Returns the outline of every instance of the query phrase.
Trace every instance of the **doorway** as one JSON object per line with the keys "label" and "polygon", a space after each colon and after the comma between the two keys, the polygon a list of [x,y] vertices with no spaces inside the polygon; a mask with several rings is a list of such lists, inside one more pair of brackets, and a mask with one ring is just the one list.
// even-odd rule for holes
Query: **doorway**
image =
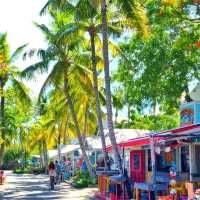
{"label": "doorway", "polygon": [[131,178],[133,182],[145,182],[145,151],[143,150],[135,150],[130,152],[130,166]]}

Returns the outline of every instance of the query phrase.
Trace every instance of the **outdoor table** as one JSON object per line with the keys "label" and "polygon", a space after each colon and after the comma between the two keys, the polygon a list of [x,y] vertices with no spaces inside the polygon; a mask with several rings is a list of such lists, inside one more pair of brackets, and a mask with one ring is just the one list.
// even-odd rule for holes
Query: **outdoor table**
{"label": "outdoor table", "polygon": [[[171,179],[171,178],[169,174],[170,173],[161,172],[157,172],[156,179],[157,182],[164,183],[169,183]],[[183,181],[183,177],[179,175],[178,175],[174,178],[176,181],[177,182],[182,182]]]}
{"label": "outdoor table", "polygon": [[96,171],[96,175],[98,176],[98,187],[99,191],[96,194],[96,196],[101,198],[102,199],[106,199],[107,194],[109,186],[110,175],[111,176],[112,176],[116,174],[119,174],[119,171],[115,170],[113,171]]}
{"label": "outdoor table", "polygon": [[151,183],[136,183],[134,184],[134,188],[136,191],[136,200],[139,200],[140,198],[140,190],[143,190],[148,192],[148,200],[151,200],[151,193],[149,192],[154,191],[163,191],[168,189],[167,185],[165,184],[158,184],[154,185]]}
{"label": "outdoor table", "polygon": [[[114,185],[115,184],[116,189],[115,193],[115,197],[116,197],[118,196],[117,185],[120,185],[122,189],[122,195],[120,195],[120,200],[124,200],[128,198],[126,198],[127,194],[126,196],[125,186],[125,183],[126,179],[123,175],[119,174],[121,175],[115,175],[110,177],[110,183],[111,181]],[[121,197],[122,196],[122,199]]]}

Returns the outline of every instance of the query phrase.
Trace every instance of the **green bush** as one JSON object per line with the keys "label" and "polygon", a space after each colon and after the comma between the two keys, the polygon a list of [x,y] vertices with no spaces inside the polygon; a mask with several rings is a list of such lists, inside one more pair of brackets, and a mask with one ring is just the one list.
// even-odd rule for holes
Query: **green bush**
{"label": "green bush", "polygon": [[16,161],[21,158],[22,152],[20,148],[18,147],[13,146],[6,150],[4,157],[4,163],[6,163],[6,164],[10,162]]}
{"label": "green bush", "polygon": [[36,168],[32,168],[32,173],[35,174],[41,174],[45,173],[45,168],[35,167]]}
{"label": "green bush", "polygon": [[73,186],[77,188],[84,188],[89,186],[90,185],[95,185],[97,182],[96,177],[91,177],[88,172],[86,172],[78,171],[76,175],[73,180]]}
{"label": "green bush", "polygon": [[30,173],[37,174],[42,174],[46,171],[45,170],[44,168],[35,168],[27,167],[25,168],[15,168],[13,171],[13,173],[18,174],[32,174]]}
{"label": "green bush", "polygon": [[27,168],[17,168],[13,170],[13,173],[18,174],[30,174],[31,173],[31,169]]}

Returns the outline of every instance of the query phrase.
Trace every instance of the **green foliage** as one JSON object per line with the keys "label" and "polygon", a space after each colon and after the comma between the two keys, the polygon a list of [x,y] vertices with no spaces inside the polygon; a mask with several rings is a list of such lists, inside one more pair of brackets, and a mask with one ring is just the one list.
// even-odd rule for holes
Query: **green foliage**
{"label": "green foliage", "polygon": [[31,167],[31,172],[34,174],[44,174],[45,172],[45,167],[40,168],[42,167]]}
{"label": "green foliage", "polygon": [[13,170],[13,173],[18,174],[30,174],[31,172],[30,168],[17,168]]}
{"label": "green foliage", "polygon": [[95,185],[97,180],[96,181],[96,177],[91,177],[89,173],[88,172],[84,172],[80,170],[80,172],[79,170],[73,180],[73,186],[77,188],[84,188],[89,186],[90,185]]}
{"label": "green foliage", "polygon": [[162,115],[148,115],[142,116],[136,113],[133,113],[131,117],[131,118],[130,122],[124,121],[123,121],[115,126],[118,128],[128,128],[135,129],[150,130],[154,131],[169,130],[175,128],[179,126],[179,117],[177,114],[169,115],[164,114]]}
{"label": "green foliage", "polygon": [[18,174],[44,174],[45,172],[45,168],[35,167],[28,166],[30,167],[16,168],[13,170],[13,173]]}
{"label": "green foliage", "polygon": [[[142,111],[147,108],[154,107],[159,103],[161,112],[174,113],[179,106],[181,96],[184,92],[188,93],[189,84],[196,80],[200,79],[199,74],[200,50],[197,44],[200,38],[199,23],[195,23],[191,20],[189,20],[188,12],[184,12],[188,4],[179,7],[169,4],[165,5],[157,2],[161,1],[147,1],[146,5],[151,24],[151,34],[148,39],[144,40],[136,35],[135,35],[126,42],[122,42],[120,45],[126,59],[122,55],[119,61],[119,67],[113,78],[123,87],[126,101],[128,105],[135,107],[138,111]],[[187,15],[188,20],[184,20]],[[159,16],[162,12],[163,16]],[[178,13],[182,11],[182,14]]]}
{"label": "green foliage", "polygon": [[6,150],[4,157],[4,161],[5,165],[6,163],[18,161],[18,159],[22,158],[21,157],[22,152],[21,151],[20,147],[16,146],[13,146]]}

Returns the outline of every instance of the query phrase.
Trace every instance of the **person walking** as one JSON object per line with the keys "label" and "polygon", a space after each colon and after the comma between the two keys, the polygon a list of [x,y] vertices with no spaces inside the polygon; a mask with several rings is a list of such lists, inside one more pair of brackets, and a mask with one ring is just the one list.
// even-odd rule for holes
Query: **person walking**
{"label": "person walking", "polygon": [[56,173],[55,164],[51,161],[48,167],[50,179],[50,189],[53,190],[54,190],[55,181]]}
{"label": "person walking", "polygon": [[60,178],[61,182],[64,182],[64,177],[65,169],[65,165],[64,161],[61,161],[60,163],[61,169],[61,173]]}
{"label": "person walking", "polygon": [[56,159],[55,163],[56,175],[56,184],[60,184],[61,178],[61,165],[60,164]]}

